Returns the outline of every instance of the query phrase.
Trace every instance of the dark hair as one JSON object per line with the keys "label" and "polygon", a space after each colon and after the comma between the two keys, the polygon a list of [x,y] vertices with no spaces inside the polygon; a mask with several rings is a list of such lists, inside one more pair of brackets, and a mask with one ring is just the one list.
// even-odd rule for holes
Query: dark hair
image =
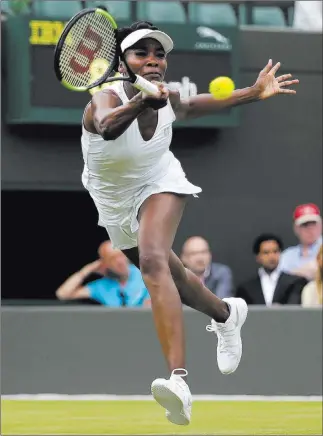
{"label": "dark hair", "polygon": [[137,30],[145,29],[158,30],[160,30],[150,22],[146,21],[138,21],[133,23],[132,22],[131,26],[118,29],[117,36],[118,42],[121,43],[128,35]]}
{"label": "dark hair", "polygon": [[283,243],[281,239],[277,236],[273,234],[267,233],[266,234],[262,234],[258,236],[255,240],[253,244],[253,253],[256,255],[258,255],[260,251],[261,244],[264,242],[271,241],[275,241],[278,245],[281,252],[283,249]]}

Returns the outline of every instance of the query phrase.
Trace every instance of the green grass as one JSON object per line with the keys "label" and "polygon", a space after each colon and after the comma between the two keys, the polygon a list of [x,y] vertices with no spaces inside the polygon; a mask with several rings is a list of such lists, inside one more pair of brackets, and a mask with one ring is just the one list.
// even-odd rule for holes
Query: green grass
{"label": "green grass", "polygon": [[210,402],[196,401],[193,405],[192,423],[186,427],[176,426],[168,423],[164,415],[164,410],[154,402],[149,401],[33,401],[2,400],[2,435],[36,435],[57,434],[76,435],[143,434],[167,434],[186,435],[191,434],[226,435],[322,435],[322,402]]}

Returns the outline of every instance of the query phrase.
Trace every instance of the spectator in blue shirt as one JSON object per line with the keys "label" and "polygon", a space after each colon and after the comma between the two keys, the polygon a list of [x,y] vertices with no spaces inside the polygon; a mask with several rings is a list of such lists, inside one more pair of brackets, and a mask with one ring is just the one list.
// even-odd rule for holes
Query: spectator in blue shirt
{"label": "spectator in blue shirt", "polygon": [[310,203],[300,205],[295,209],[293,217],[294,221],[294,231],[299,240],[300,244],[288,248],[282,253],[280,263],[280,269],[285,272],[291,274],[295,274],[304,277],[308,280],[313,280],[315,277],[317,268],[316,257],[322,243],[322,218],[320,214],[320,211],[317,205]]}
{"label": "spectator in blue shirt", "polygon": [[[92,299],[103,305],[111,307],[122,307],[120,306],[135,307],[149,305],[150,301],[149,294],[145,286],[140,272],[134,265],[130,264],[125,255],[119,250],[113,249],[110,242],[106,241],[100,245],[99,250],[100,259],[86,265],[79,271],[70,276],[56,291],[56,296],[61,300]],[[104,276],[85,285],[84,283],[91,273],[97,273]]]}

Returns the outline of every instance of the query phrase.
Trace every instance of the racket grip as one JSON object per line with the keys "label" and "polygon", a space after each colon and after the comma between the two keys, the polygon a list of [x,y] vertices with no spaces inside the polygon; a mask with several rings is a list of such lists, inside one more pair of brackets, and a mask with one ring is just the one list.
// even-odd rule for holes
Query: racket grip
{"label": "racket grip", "polygon": [[153,95],[158,93],[158,87],[154,84],[152,83],[140,76],[136,75],[136,80],[133,84],[133,86],[142,91],[148,94],[149,94]]}

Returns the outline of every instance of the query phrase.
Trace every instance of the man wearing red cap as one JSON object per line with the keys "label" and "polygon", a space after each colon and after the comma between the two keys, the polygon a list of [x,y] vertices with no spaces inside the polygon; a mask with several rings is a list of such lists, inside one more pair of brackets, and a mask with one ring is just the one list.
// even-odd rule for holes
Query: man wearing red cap
{"label": "man wearing red cap", "polygon": [[315,260],[321,244],[322,244],[322,218],[318,206],[312,203],[298,205],[293,213],[294,227],[294,231],[299,240],[300,244],[296,246],[290,247],[283,252],[281,258],[280,269],[287,273],[300,275],[310,280],[314,279],[317,266]]}

